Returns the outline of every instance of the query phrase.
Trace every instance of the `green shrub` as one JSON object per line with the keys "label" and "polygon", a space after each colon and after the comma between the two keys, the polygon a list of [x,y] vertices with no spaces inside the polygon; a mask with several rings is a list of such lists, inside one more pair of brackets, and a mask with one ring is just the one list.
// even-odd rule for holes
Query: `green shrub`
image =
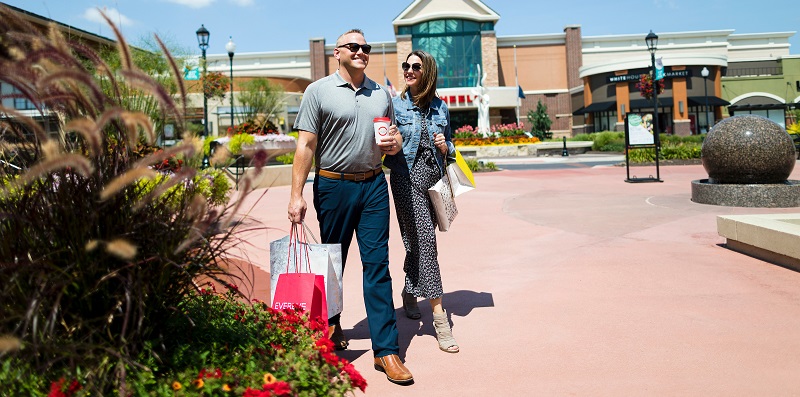
{"label": "green shrub", "polygon": [[473,158],[466,158],[465,161],[470,170],[473,172],[496,171],[498,168],[494,162],[483,162]]}
{"label": "green shrub", "polygon": [[[356,389],[365,390],[366,382],[350,363],[335,355],[332,342],[325,337],[327,325],[325,320],[310,321],[306,315],[292,309],[274,310],[260,302],[247,303],[239,299],[235,285],[230,283],[224,294],[217,294],[214,284],[210,283],[198,292],[188,294],[178,307],[179,313],[164,324],[163,332],[168,335],[159,357],[144,351],[137,362],[148,367],[151,371],[132,371],[128,379],[128,386],[133,395],[162,397],[223,395],[240,396],[249,391],[288,390],[290,395],[347,395]],[[43,396],[53,381],[53,373],[42,374],[34,370],[26,361],[14,357],[0,365],[0,384],[4,385],[3,395]],[[77,386],[85,376],[82,371],[62,371],[54,380],[64,379],[63,384],[67,387],[74,382]]]}
{"label": "green shrub", "polygon": [[573,141],[594,141],[594,134],[581,133],[571,138],[568,138],[568,140]]}
{"label": "green shrub", "polygon": [[620,151],[620,147],[624,149],[625,143],[624,132],[603,131],[594,135],[592,150],[599,151]]}
{"label": "green shrub", "polygon": [[[701,151],[702,145],[697,143],[671,143],[661,146],[659,160],[678,160],[697,159],[701,158]],[[628,158],[631,163],[646,163],[655,161],[655,148],[631,148],[628,154]]]}
{"label": "green shrub", "polygon": [[276,157],[275,160],[283,164],[293,164],[295,152],[290,152]]}
{"label": "green shrub", "polygon": [[240,301],[233,285],[223,294],[217,294],[212,283],[200,293],[188,298],[182,310],[183,316],[175,316],[165,327],[164,332],[174,336],[167,341],[167,360],[170,364],[170,371],[160,378],[162,384],[172,385],[176,381],[188,387],[204,371],[218,375],[206,378],[205,384],[210,387],[213,382],[226,382],[238,396],[248,388],[259,389],[266,383],[265,377],[273,377],[276,382],[285,382],[294,395],[344,395],[359,387],[363,391],[367,384],[351,364],[335,355],[332,342],[326,338],[327,324],[325,320],[309,321],[307,316],[293,310],[275,310],[260,302],[248,303]]}
{"label": "green shrub", "polygon": [[701,145],[694,143],[678,143],[680,144],[672,145],[662,146],[660,151],[662,159],[692,159],[701,157]]}
{"label": "green shrub", "polygon": [[630,163],[640,163],[655,162],[655,148],[631,148],[628,153],[628,158]]}
{"label": "green shrub", "polygon": [[244,134],[234,134],[231,138],[228,145],[229,150],[232,155],[237,155],[241,153],[243,145],[251,145],[255,143],[255,137],[250,134],[242,133]]}

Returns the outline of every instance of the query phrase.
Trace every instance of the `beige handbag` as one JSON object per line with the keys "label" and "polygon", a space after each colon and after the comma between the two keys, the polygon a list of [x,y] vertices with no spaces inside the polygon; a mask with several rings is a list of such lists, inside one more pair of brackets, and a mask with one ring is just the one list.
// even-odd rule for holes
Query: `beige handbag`
{"label": "beige handbag", "polygon": [[449,229],[453,221],[458,214],[453,192],[448,175],[445,174],[434,186],[428,189],[429,195],[433,204],[439,230],[445,232]]}

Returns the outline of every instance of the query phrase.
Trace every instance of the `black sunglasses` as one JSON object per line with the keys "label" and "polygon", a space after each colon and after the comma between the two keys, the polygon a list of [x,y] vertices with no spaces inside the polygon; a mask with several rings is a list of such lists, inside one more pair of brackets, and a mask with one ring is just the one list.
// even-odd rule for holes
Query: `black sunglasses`
{"label": "black sunglasses", "polygon": [[371,45],[367,44],[350,43],[346,43],[337,47],[338,48],[345,47],[352,52],[357,53],[359,49],[359,47],[364,54],[369,54],[371,50]]}
{"label": "black sunglasses", "polygon": [[408,64],[410,63],[404,62],[401,65],[402,70],[406,73],[409,69],[410,68],[414,70],[412,71],[420,71],[422,68],[422,64],[418,63]]}

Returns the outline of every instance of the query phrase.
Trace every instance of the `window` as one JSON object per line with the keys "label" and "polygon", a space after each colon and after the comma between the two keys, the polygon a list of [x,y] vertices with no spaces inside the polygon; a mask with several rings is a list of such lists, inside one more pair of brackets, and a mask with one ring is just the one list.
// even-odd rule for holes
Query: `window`
{"label": "window", "polygon": [[493,30],[493,23],[489,22],[483,23],[472,21],[456,19],[442,19],[423,22],[412,26],[399,28],[398,33],[412,34],[412,48],[428,52],[436,59],[439,70],[438,79],[438,88],[477,86],[479,78],[477,65],[481,63],[481,30]]}
{"label": "window", "polygon": [[605,112],[593,113],[594,117],[594,123],[595,131],[599,132],[606,131],[615,131],[616,129],[617,114],[616,111],[607,111]]}
{"label": "window", "polygon": [[778,124],[783,128],[785,128],[785,111],[782,109],[755,109],[742,112],[737,111],[736,114],[741,114],[746,113],[761,116],[769,119],[774,122]]}
{"label": "window", "polygon": [[[27,99],[23,97],[14,97],[14,109],[19,110],[35,110],[36,108],[32,102]],[[21,95],[21,91],[16,88],[17,87],[12,87],[12,93]]]}

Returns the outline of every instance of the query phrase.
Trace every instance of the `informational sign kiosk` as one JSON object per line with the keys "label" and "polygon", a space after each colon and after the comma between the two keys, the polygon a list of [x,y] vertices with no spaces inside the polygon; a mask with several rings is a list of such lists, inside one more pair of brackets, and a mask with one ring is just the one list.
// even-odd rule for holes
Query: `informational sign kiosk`
{"label": "informational sign kiosk", "polygon": [[[626,157],[626,182],[664,182],[660,179],[659,162],[660,145],[659,138],[654,132],[653,119],[653,114],[627,113],[625,125]],[[655,156],[656,177],[650,176],[645,178],[631,177],[630,172],[630,162],[629,153],[632,148],[652,148],[655,152]]]}

